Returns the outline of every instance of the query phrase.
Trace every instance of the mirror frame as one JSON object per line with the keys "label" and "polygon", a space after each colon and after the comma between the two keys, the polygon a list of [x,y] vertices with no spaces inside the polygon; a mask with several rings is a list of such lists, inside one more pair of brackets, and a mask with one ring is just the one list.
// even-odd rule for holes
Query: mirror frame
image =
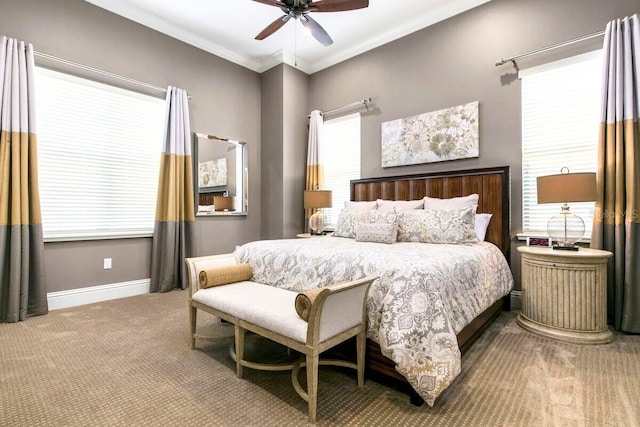
{"label": "mirror frame", "polygon": [[[196,217],[222,216],[244,216],[248,215],[248,150],[246,142],[231,139],[208,134],[195,132],[193,136],[193,178],[195,210]],[[231,211],[200,211],[201,194],[213,194],[213,197],[221,195],[227,190],[213,190],[201,191],[199,184],[199,166],[200,162],[199,155],[199,144],[206,141],[213,143],[221,142],[236,148],[241,155],[240,162],[242,166],[241,172],[237,172],[235,181],[233,182],[237,184],[238,177],[241,176],[241,194],[231,194],[236,197],[235,204],[241,208]]]}

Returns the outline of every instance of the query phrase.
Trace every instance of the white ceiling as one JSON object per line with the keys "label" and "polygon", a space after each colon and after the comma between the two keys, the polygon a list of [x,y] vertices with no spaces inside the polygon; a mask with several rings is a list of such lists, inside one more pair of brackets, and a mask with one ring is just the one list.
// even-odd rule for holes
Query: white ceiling
{"label": "white ceiling", "polygon": [[262,72],[282,62],[294,66],[309,74],[320,70],[465,11],[491,0],[370,0],[369,8],[344,12],[312,13],[313,18],[330,34],[334,41],[331,46],[325,47],[303,31],[300,23],[292,20],[274,34],[261,41],[253,39],[262,29],[283,14],[279,8],[247,0],[84,0],[93,4],[255,71]]}

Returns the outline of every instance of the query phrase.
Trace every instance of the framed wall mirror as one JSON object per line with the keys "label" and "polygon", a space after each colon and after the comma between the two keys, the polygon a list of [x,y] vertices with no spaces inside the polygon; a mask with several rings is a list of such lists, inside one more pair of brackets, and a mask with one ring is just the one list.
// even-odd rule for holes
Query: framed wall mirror
{"label": "framed wall mirror", "polygon": [[195,133],[193,153],[194,165],[195,211],[197,216],[238,215],[246,215],[248,211],[248,159],[246,142],[200,133]]}

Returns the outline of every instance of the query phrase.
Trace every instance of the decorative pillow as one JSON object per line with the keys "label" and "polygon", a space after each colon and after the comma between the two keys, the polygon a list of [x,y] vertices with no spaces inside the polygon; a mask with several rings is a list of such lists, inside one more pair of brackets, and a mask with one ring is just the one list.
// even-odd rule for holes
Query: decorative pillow
{"label": "decorative pillow", "polygon": [[398,241],[434,243],[443,243],[456,244],[478,242],[474,226],[475,222],[475,216],[476,206],[455,210],[435,210],[431,209],[417,210],[409,210],[401,212],[398,216]]}
{"label": "decorative pillow", "polygon": [[347,282],[339,282],[332,285],[312,289],[302,292],[298,293],[295,299],[294,303],[296,312],[303,320],[308,321],[311,311],[313,305],[315,301],[322,291],[342,284]]}
{"label": "decorative pillow", "polygon": [[424,199],[417,200],[403,201],[395,201],[378,199],[377,202],[378,210],[391,210],[395,209],[397,211],[407,210],[414,209],[423,209],[424,205]]}
{"label": "decorative pillow", "polygon": [[234,264],[236,265],[221,266],[200,271],[199,276],[199,283],[201,288],[206,288],[243,281],[251,279],[253,275],[251,266],[247,263]]}
{"label": "decorative pillow", "polygon": [[344,209],[361,210],[373,210],[377,209],[377,201],[361,201],[357,202],[353,201],[345,201]]}
{"label": "decorative pillow", "polygon": [[484,241],[485,239],[487,229],[491,220],[492,214],[481,213],[476,215],[475,220],[475,224],[474,226],[478,241]]}
{"label": "decorative pillow", "polygon": [[396,224],[397,216],[395,210],[391,211],[365,210],[351,209],[343,209],[340,213],[332,236],[339,237],[356,238],[356,228],[361,223],[387,223]]}
{"label": "decorative pillow", "polygon": [[460,197],[456,197],[445,199],[435,198],[427,197],[429,196],[424,197],[424,209],[451,210],[464,208],[466,207],[477,206],[479,201],[479,195],[474,193],[467,196]]}
{"label": "decorative pillow", "polygon": [[355,233],[356,227],[359,223],[364,221],[365,213],[370,212],[366,210],[351,209],[346,208],[341,210],[336,223],[333,234],[334,237],[338,237],[355,238],[356,232]]}
{"label": "decorative pillow", "polygon": [[382,222],[376,223],[371,223],[361,222],[356,228],[356,241],[365,242],[383,243],[390,244],[396,242],[398,230],[395,223],[386,223]]}
{"label": "decorative pillow", "polygon": [[295,299],[295,308],[297,313],[303,320],[308,321],[312,306],[314,302],[317,297],[325,288],[321,287],[322,288],[315,288],[298,294]]}
{"label": "decorative pillow", "polygon": [[396,225],[397,219],[397,214],[395,208],[389,210],[373,210],[365,212],[363,218],[363,222],[368,223],[374,224],[379,223],[385,223],[392,224]]}

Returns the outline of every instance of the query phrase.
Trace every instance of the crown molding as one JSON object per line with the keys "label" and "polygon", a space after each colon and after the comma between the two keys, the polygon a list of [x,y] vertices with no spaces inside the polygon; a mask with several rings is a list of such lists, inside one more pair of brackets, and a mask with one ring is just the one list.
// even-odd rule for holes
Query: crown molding
{"label": "crown molding", "polygon": [[254,71],[259,72],[261,66],[259,61],[245,55],[239,54],[195,35],[156,16],[134,7],[122,0],[84,0],[87,2],[162,33],[176,39]]}
{"label": "crown molding", "polygon": [[492,0],[461,0],[457,1],[447,1],[427,15],[423,15],[400,26],[395,27],[369,38],[365,41],[326,57],[312,63],[308,73],[312,74],[373,49],[398,39],[464,12],[481,5],[487,3]]}

